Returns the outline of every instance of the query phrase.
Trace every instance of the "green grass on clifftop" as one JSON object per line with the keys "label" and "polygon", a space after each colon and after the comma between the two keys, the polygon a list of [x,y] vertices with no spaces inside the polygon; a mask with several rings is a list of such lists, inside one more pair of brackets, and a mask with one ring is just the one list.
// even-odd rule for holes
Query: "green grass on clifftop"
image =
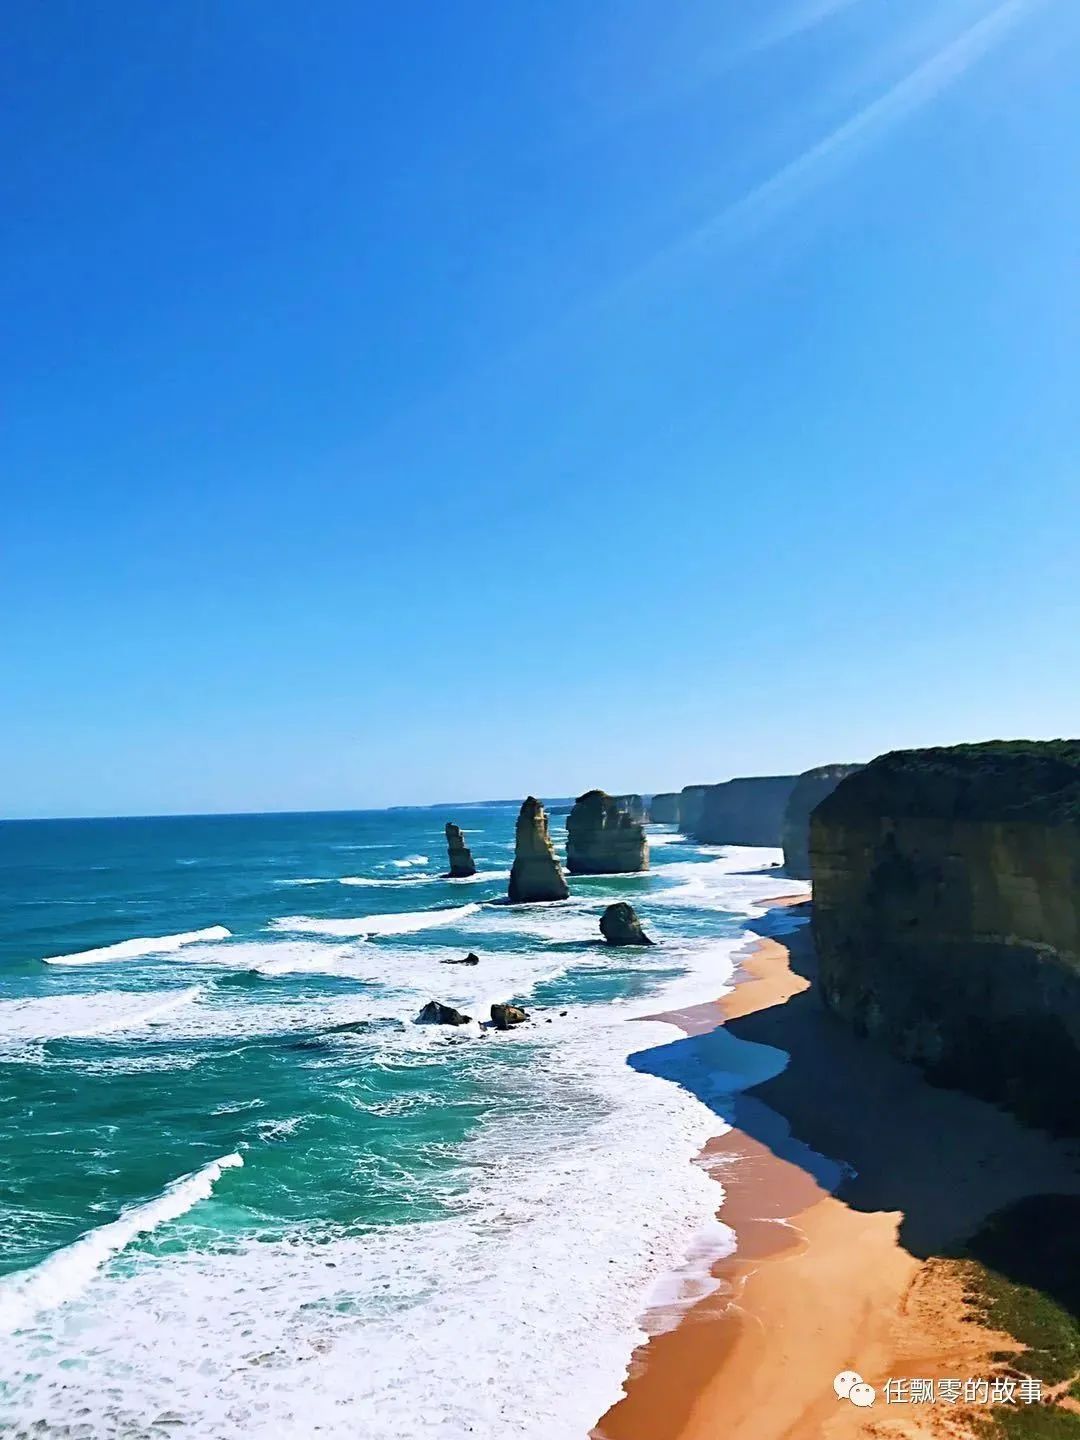
{"label": "green grass on clifftop", "polygon": [[845,780],[818,806],[814,816],[833,823],[865,816],[930,817],[978,821],[1008,821],[1050,824],[1080,824],[1080,739],[1048,741],[989,741],[985,743],[889,752]]}
{"label": "green grass on clifftop", "polygon": [[999,1357],[1011,1370],[1041,1380],[1050,1403],[995,1408],[985,1422],[984,1435],[1012,1440],[1080,1440],[1080,1414],[1053,1402],[1080,1392],[1080,1195],[1045,1195],[1026,1198],[992,1216],[958,1253],[969,1301],[975,1314],[993,1329],[1010,1334],[1023,1348],[1020,1354]]}

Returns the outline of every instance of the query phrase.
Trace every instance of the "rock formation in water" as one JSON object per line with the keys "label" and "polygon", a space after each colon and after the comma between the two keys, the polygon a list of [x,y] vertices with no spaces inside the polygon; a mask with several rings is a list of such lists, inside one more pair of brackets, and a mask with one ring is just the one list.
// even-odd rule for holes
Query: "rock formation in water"
{"label": "rock formation in water", "polygon": [[679,796],[678,823],[680,830],[689,835],[693,833],[696,825],[700,819],[704,802],[705,793],[710,787],[703,785],[691,785],[683,788]]}
{"label": "rock formation in water", "polygon": [[819,803],[836,788],[840,781],[861,769],[862,765],[842,764],[822,765],[805,772],[799,776],[787,801],[782,822],[782,839],[785,869],[789,875],[802,879],[810,879],[809,833],[810,815]]}
{"label": "rock formation in water", "polygon": [[448,958],[438,962],[447,965],[451,965],[474,966],[479,964],[479,957],[473,952],[469,952],[464,958]]}
{"label": "rock formation in water", "polygon": [[565,878],[554,852],[549,835],[547,817],[541,803],[531,795],[523,803],[516,823],[515,856],[509,881],[508,896],[510,903],[526,903],[567,899],[569,892]]}
{"label": "rock formation in water", "polygon": [[653,942],[643,931],[639,919],[631,905],[625,902],[618,902],[608,906],[601,917],[599,924],[604,938],[609,944],[617,946],[650,946]]}
{"label": "rock formation in water", "polygon": [[462,830],[455,823],[447,821],[445,826],[445,830],[448,852],[450,878],[468,878],[476,874],[476,867],[471,852],[465,843]]}
{"label": "rock formation in water", "polygon": [[471,1023],[471,1018],[452,1007],[432,999],[424,1005],[416,1018],[416,1022],[422,1024],[433,1024],[457,1026]]}
{"label": "rock formation in water", "polygon": [[1080,740],[1048,742],[1000,742],[886,754],[846,780],[817,806],[811,819],[810,850],[814,891],[813,924],[820,960],[820,988],[825,1005],[863,1032],[926,1068],[932,1077],[1008,1106],[1033,1122],[1080,1134],[1080,753]]}
{"label": "rock formation in water", "polygon": [[522,1008],[508,1004],[494,1003],[491,1007],[491,1020],[496,1029],[505,1030],[527,1021],[529,1017],[527,1012]]}
{"label": "rock formation in water", "polygon": [[571,874],[614,874],[641,871],[648,868],[648,846],[643,826],[617,805],[617,800],[601,790],[594,789],[578,797],[567,821],[567,868]]}
{"label": "rock formation in water", "polygon": [[648,820],[649,815],[644,803],[643,798],[640,794],[626,794],[613,797],[615,805],[640,824],[644,824]]}
{"label": "rock formation in water", "polygon": [[742,777],[705,788],[701,810],[696,820],[684,829],[701,843],[780,847],[784,809],[798,776]]}
{"label": "rock formation in water", "polygon": [[669,824],[679,824],[679,795],[675,792],[664,792],[651,797],[649,804],[649,816],[654,823]]}

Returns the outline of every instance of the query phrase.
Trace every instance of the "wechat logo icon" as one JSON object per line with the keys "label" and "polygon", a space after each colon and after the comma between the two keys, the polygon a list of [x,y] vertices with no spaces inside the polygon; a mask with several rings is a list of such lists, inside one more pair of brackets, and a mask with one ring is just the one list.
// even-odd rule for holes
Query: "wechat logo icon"
{"label": "wechat logo icon", "polygon": [[873,1386],[865,1382],[857,1372],[846,1370],[838,1373],[834,1378],[833,1387],[838,1399],[846,1399],[858,1407],[868,1407],[874,1405],[876,1398],[876,1391]]}

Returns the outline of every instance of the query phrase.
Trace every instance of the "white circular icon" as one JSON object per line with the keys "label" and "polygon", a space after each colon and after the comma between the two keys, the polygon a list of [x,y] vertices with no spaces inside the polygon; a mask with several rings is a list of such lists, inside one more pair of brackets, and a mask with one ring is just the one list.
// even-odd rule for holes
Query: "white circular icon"
{"label": "white circular icon", "polygon": [[871,1406],[875,1403],[876,1392],[873,1386],[863,1381],[852,1386],[848,1394],[848,1398],[852,1404],[861,1407]]}
{"label": "white circular icon", "polygon": [[835,1377],[833,1383],[835,1393],[839,1399],[849,1398],[852,1387],[862,1384],[862,1377],[855,1371],[841,1371]]}

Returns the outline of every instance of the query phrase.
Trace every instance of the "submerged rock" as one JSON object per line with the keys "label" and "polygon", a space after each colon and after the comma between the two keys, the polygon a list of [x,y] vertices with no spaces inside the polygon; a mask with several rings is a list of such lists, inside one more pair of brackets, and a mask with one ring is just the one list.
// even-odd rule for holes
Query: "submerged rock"
{"label": "submerged rock", "polygon": [[449,869],[448,873],[450,878],[468,878],[476,874],[476,867],[471,852],[464,842],[463,833],[455,823],[448,821],[445,826],[445,830],[448,852]]}
{"label": "submerged rock", "polygon": [[937,1082],[961,1087],[1046,1127],[1080,1134],[1080,749],[1080,740],[997,742],[888,753],[840,783],[814,810],[809,823],[814,932],[819,958],[820,993],[826,1006],[863,1034],[924,1067]]}
{"label": "submerged rock", "polygon": [[508,1004],[500,1003],[494,1003],[491,1007],[491,1021],[498,1030],[505,1030],[529,1020],[528,1013],[522,1008]]}
{"label": "submerged rock", "polygon": [[614,874],[647,870],[649,862],[647,842],[643,826],[618,805],[617,800],[599,789],[593,789],[578,798],[567,821],[567,869],[574,874]]}
{"label": "submerged rock", "polygon": [[618,902],[608,906],[599,920],[600,929],[605,939],[609,944],[617,946],[649,946],[654,943],[643,931],[640,921],[631,905],[625,902]]}
{"label": "submerged rock", "polygon": [[447,965],[458,965],[473,966],[479,964],[479,957],[473,952],[469,952],[464,958],[452,958],[443,960],[439,963]]}
{"label": "submerged rock", "polygon": [[542,805],[535,797],[529,796],[523,803],[517,820],[515,839],[515,856],[509,882],[508,897],[511,904],[550,901],[567,899],[569,892],[564,875],[554,852],[549,834],[547,816]]}
{"label": "submerged rock", "polygon": [[471,1018],[452,1007],[436,1001],[432,1000],[424,1005],[416,1018],[416,1023],[458,1026],[471,1023]]}

